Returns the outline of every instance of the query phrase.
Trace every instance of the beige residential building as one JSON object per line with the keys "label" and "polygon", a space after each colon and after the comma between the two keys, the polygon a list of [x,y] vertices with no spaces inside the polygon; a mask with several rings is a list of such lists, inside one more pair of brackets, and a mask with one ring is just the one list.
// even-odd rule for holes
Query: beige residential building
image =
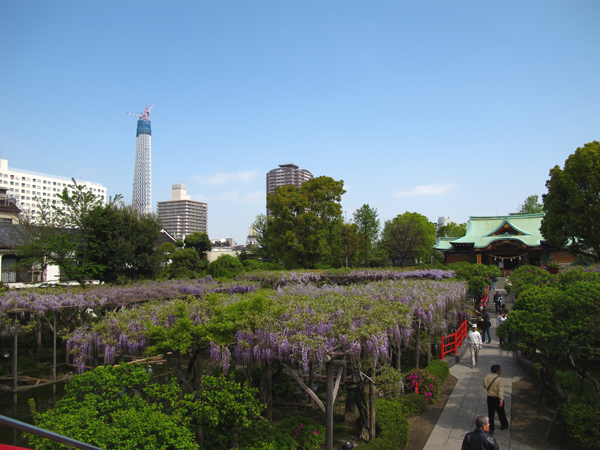
{"label": "beige residential building", "polygon": [[195,232],[207,232],[207,203],[191,200],[189,195],[187,195],[186,185],[180,183],[172,185],[172,201],[158,202],[157,212],[165,230],[171,235],[177,239],[183,240],[187,236]]}

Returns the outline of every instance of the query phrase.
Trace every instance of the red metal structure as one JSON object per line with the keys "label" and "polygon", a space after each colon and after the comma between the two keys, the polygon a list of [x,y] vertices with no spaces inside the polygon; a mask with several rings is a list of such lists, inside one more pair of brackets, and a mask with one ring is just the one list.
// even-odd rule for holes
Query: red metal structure
{"label": "red metal structure", "polygon": [[128,112],[125,114],[129,114],[139,118],[139,120],[144,120],[148,121],[149,120],[150,112],[156,104],[155,102],[153,105],[149,107],[147,105],[144,111],[140,113],[132,113]]}
{"label": "red metal structure", "polygon": [[445,336],[441,336],[441,342],[440,359],[443,360],[445,355],[451,353],[457,355],[458,347],[462,345],[463,341],[467,335],[467,331],[468,321],[463,319],[458,329],[455,333]]}

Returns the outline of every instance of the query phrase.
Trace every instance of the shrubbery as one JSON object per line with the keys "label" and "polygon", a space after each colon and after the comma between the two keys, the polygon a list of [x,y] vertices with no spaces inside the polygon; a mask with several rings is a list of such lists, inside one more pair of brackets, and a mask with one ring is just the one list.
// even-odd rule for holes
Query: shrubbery
{"label": "shrubbery", "polygon": [[407,418],[418,415],[426,411],[427,407],[427,401],[425,396],[418,394],[414,393],[410,393],[403,396],[399,401],[402,407],[404,414]]}
{"label": "shrubbery", "polygon": [[445,381],[449,374],[449,366],[446,362],[439,360],[433,360],[426,368],[427,371],[436,376],[439,377],[442,383]]}
{"label": "shrubbery", "polygon": [[594,450],[600,449],[600,427],[597,425],[600,424],[600,400],[596,398],[592,400],[588,399],[583,401],[583,399],[565,403],[562,408],[561,412],[561,416],[568,434],[572,440],[573,444],[580,448]]}
{"label": "shrubbery", "polygon": [[244,268],[241,262],[236,258],[229,255],[221,255],[218,259],[210,263],[208,267],[207,272],[214,278],[232,278],[238,275],[244,271]]}
{"label": "shrubbery", "polygon": [[409,436],[408,431],[409,431],[408,422],[405,416],[402,402],[398,400],[391,400],[380,399],[376,400],[377,413],[376,417],[378,437],[370,441],[365,445],[360,447],[366,450],[405,450],[408,443]]}
{"label": "shrubbery", "polygon": [[380,397],[388,400],[392,400],[401,397],[404,390],[403,376],[401,371],[391,367],[387,367],[385,371],[380,374],[377,379],[378,393]]}
{"label": "shrubbery", "polygon": [[304,450],[319,450],[325,439],[325,428],[310,419],[302,417],[285,419],[271,427],[267,421],[261,421],[251,428],[243,430],[240,436],[241,450],[296,450],[300,447]]}
{"label": "shrubbery", "polygon": [[567,433],[577,447],[584,449],[600,449],[600,429],[598,425],[600,422],[600,398],[593,384],[588,379],[581,380],[578,375],[571,371],[557,371],[557,376],[561,385],[567,392],[573,396],[574,400],[563,404],[561,411],[561,417]]}

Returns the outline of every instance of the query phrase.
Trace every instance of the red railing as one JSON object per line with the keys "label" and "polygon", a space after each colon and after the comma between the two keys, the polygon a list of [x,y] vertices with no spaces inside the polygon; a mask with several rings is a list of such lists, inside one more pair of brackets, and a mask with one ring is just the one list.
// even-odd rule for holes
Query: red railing
{"label": "red railing", "polygon": [[467,335],[467,329],[468,321],[463,319],[458,329],[455,333],[445,336],[441,336],[441,342],[440,359],[444,359],[445,354],[457,354],[458,347],[461,346],[463,341]]}

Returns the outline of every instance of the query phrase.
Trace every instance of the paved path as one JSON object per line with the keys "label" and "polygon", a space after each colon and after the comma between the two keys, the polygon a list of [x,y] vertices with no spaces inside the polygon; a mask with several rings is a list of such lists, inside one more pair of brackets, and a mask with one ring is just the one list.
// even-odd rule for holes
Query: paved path
{"label": "paved path", "polygon": [[[505,412],[511,425],[512,384],[527,376],[517,364],[514,353],[501,350],[498,346],[498,340],[495,336],[495,319],[492,313],[492,343],[483,345],[477,366],[471,370],[471,359],[468,350],[463,359],[450,369],[450,374],[459,379],[440,417],[423,450],[460,450],[465,434],[475,429],[475,418],[479,415],[487,416],[487,392],[482,386],[484,378],[490,371],[491,364],[500,364],[502,371],[501,375],[505,385]],[[534,450],[530,447],[511,439],[511,428],[501,431],[499,420],[496,414],[495,420],[496,430],[494,436],[498,442],[500,450]],[[488,305],[493,313],[493,305],[491,301]]]}

